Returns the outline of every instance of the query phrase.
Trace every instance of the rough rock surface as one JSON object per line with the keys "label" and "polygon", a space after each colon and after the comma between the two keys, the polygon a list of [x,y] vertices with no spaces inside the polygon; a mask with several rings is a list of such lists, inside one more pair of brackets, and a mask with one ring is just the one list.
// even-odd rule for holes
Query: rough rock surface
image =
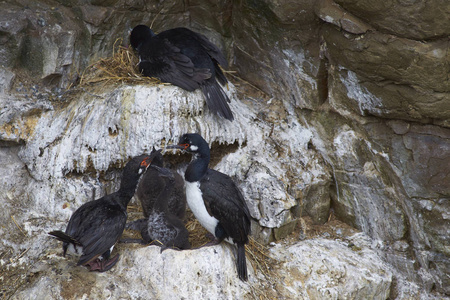
{"label": "rough rock surface", "polygon": [[[28,270],[38,278],[22,290],[14,295],[14,299],[39,299],[51,297],[53,299],[108,298],[117,299],[248,299],[263,297],[282,299],[335,299],[339,297],[362,299],[386,299],[390,292],[392,274],[388,267],[370,247],[369,239],[362,234],[356,234],[348,238],[358,245],[357,251],[348,247],[346,242],[318,238],[294,244],[284,243],[273,243],[270,252],[273,261],[271,277],[267,278],[261,273],[256,273],[249,263],[249,282],[244,283],[236,278],[233,250],[229,245],[220,245],[185,251],[166,250],[161,254],[158,246],[138,247],[127,247],[120,244],[122,258],[114,269],[107,273],[89,273],[84,267],[76,267],[73,257],[64,258],[59,255],[60,248],[45,251],[37,262]],[[184,269],[175,266],[190,266]]]}
{"label": "rough rock surface", "polygon": [[[30,187],[47,182],[56,187],[91,170],[99,173],[106,172],[115,164],[121,165],[127,158],[151,151],[152,147],[160,148],[177,142],[179,137],[185,132],[198,132],[211,143],[226,144],[216,149],[237,143],[237,151],[225,154],[215,168],[232,176],[242,183],[242,188],[248,199],[251,214],[262,226],[270,228],[279,227],[293,218],[290,209],[296,205],[294,189],[289,193],[285,182],[291,181],[306,186],[322,185],[330,180],[325,168],[318,163],[306,173],[294,174],[301,164],[318,159],[313,152],[306,150],[313,133],[293,120],[287,124],[281,122],[270,127],[269,123],[257,117],[257,112],[236,98],[233,85],[229,84],[231,106],[237,121],[231,122],[216,118],[208,112],[200,92],[190,93],[173,86],[125,86],[99,93],[84,93],[75,100],[58,106],[51,106],[36,119],[31,133],[28,123],[13,122],[1,128],[0,133],[4,141],[25,143],[17,153],[33,180]],[[76,207],[90,199],[91,195],[81,200],[78,189],[67,191],[61,196],[58,188],[47,189],[38,189],[34,194],[35,199],[27,205],[35,212],[45,214],[47,209],[42,203],[51,199],[48,206],[57,208],[61,198],[77,199]],[[274,130],[278,133],[269,143],[258,144]],[[297,159],[293,162],[286,157],[281,157],[275,147],[282,147],[282,151]],[[330,199],[322,199],[328,203]],[[63,217],[57,214],[53,217]]]}
{"label": "rough rock surface", "polygon": [[[175,140],[181,133],[192,130],[201,132],[212,145],[214,167],[234,177],[248,200],[254,223],[252,236],[264,243],[285,238],[307,214],[319,225],[329,221],[330,209],[336,217],[362,231],[372,239],[370,248],[392,267],[391,274],[378,269],[366,277],[377,283],[363,295],[358,284],[348,288],[348,297],[365,298],[370,295],[402,299],[450,296],[450,213],[449,161],[450,157],[450,67],[448,1],[291,1],[287,0],[241,1],[155,1],[101,0],[89,2],[44,0],[36,1],[17,0],[0,3],[0,198],[4,214],[0,214],[0,257],[2,286],[15,283],[16,295],[26,295],[27,281],[41,287],[54,280],[39,274],[50,274],[54,259],[63,270],[68,262],[52,255],[40,265],[47,244],[54,255],[57,246],[46,237],[47,230],[63,228],[73,210],[83,203],[116,189],[121,167],[129,157]],[[161,87],[114,85],[98,86],[94,89],[65,89],[78,79],[87,65],[110,54],[117,39],[126,41],[128,32],[135,24],[153,22],[157,31],[177,26],[186,26],[204,33],[227,54],[234,74],[267,94],[263,95],[236,78],[237,91],[230,85],[231,106],[237,117],[233,123],[214,120],[205,107],[201,93],[186,93],[174,87]],[[306,280],[277,286],[289,296],[314,298],[310,295],[332,296],[346,291],[348,281],[335,279],[342,270],[341,262],[333,262],[333,271],[322,279],[330,284],[324,289]],[[277,257],[305,257],[289,263],[279,263],[281,273],[291,274],[299,262],[307,265],[316,258],[291,251],[307,246],[325,250],[328,241],[318,240],[316,245],[308,242],[281,248]],[[224,298],[249,291],[233,281]],[[140,260],[124,248],[120,268],[127,269],[127,259]],[[121,296],[120,289],[108,285],[111,295]],[[179,162],[186,163],[188,158],[172,156],[172,163]],[[62,290],[58,283],[51,292],[58,296]],[[261,288],[271,289],[256,275]],[[81,275],[94,284],[96,276]],[[94,289],[106,292],[105,285],[98,284]],[[233,255],[224,249],[224,259]],[[76,276],[77,271],[70,271],[68,276]],[[333,277],[339,284],[332,286]]]}
{"label": "rough rock surface", "polygon": [[443,37],[447,38],[450,31],[450,23],[443,21],[450,13],[450,6],[448,2],[439,0],[425,1],[412,1],[408,0],[375,2],[368,0],[359,1],[347,0],[336,0],[336,3],[340,4],[344,9],[357,16],[381,32],[386,32],[394,34],[401,37],[405,37],[414,40],[430,40]]}
{"label": "rough rock surface", "polygon": [[[356,235],[349,238],[355,241],[357,250],[353,251],[346,243],[333,241],[321,238],[309,240],[292,245],[276,244],[270,251],[274,258],[281,263],[281,267],[277,272],[277,277],[283,279],[282,283],[277,283],[276,288],[286,299],[295,298],[295,294],[289,291],[301,291],[300,298],[305,299],[387,299],[390,294],[392,275],[388,267],[384,265],[373,251],[368,248],[363,249],[360,247],[371,247],[364,236]],[[374,268],[378,272],[373,272]]]}

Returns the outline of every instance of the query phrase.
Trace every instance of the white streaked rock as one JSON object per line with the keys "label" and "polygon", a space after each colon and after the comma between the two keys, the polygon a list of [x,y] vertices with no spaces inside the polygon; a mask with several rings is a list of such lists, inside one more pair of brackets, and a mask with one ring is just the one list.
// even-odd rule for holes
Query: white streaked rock
{"label": "white streaked rock", "polygon": [[[210,247],[183,251],[167,250],[160,254],[160,247],[154,246],[145,247],[120,244],[118,248],[122,258],[113,269],[105,273],[88,272],[86,268],[75,266],[76,260],[74,256],[62,257],[60,248],[52,248],[41,255],[30,272],[36,274],[38,279],[15,294],[14,299],[42,299],[46,298],[59,299],[181,299],[250,299],[264,295],[270,298],[276,295],[276,299],[385,299],[389,297],[392,275],[389,266],[384,263],[370,247],[370,241],[362,233],[349,238],[362,250],[354,251],[341,241],[318,238],[290,244],[280,243],[273,245],[269,254],[275,261],[270,279],[265,278],[260,272],[253,269],[251,263],[247,263],[249,270],[249,281],[245,283],[239,280],[236,273],[234,248],[226,243]],[[43,242],[48,245],[61,245],[55,241]]]}

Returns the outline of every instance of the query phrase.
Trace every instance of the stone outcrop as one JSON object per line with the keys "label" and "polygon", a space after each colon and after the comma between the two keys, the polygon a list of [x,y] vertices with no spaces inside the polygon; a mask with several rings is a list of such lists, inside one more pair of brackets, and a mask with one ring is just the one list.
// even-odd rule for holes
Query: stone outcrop
{"label": "stone outcrop", "polygon": [[[319,239],[298,241],[289,245],[281,243],[270,252],[280,268],[275,276],[292,279],[273,285],[287,297],[309,298],[342,295],[351,298],[426,298],[449,295],[450,171],[450,79],[449,22],[450,4],[445,1],[285,1],[168,1],[164,2],[109,0],[91,2],[42,0],[38,1],[11,1],[0,4],[0,197],[4,210],[0,217],[0,268],[13,278],[11,282],[3,278],[4,287],[13,281],[32,285],[15,286],[17,299],[32,291],[44,293],[50,281],[55,285],[44,297],[67,298],[86,295],[133,298],[167,296],[161,288],[172,275],[127,269],[154,256],[157,251],[153,247],[130,250],[121,246],[122,261],[110,275],[122,280],[120,272],[132,277],[124,285],[128,288],[138,276],[149,278],[149,294],[128,294],[120,287],[105,284],[107,276],[88,274],[58,256],[60,246],[45,236],[47,231],[64,227],[72,212],[83,203],[116,189],[121,167],[130,157],[173,142],[185,131],[198,131],[210,142],[213,152],[213,166],[233,177],[242,189],[254,219],[252,235],[263,244],[286,238],[307,215],[317,224],[328,222],[330,214],[361,231],[372,240],[363,246],[372,250],[359,257],[345,251],[340,242]],[[66,89],[76,84],[85,68],[99,58],[111,55],[115,43],[126,44],[128,31],[138,23],[152,24],[157,31],[178,26],[187,26],[206,35],[227,54],[236,88],[231,84],[227,90],[236,119],[233,123],[213,118],[209,113],[200,92],[188,93],[171,86],[128,85],[112,84]],[[194,290],[180,290],[180,295],[199,295],[224,298],[251,295],[254,287],[274,292],[263,282],[269,280],[254,269],[249,287],[239,283],[232,274],[209,269]],[[233,254],[225,245],[213,248],[184,252],[165,252],[157,262],[166,269],[173,261],[188,266],[199,252],[207,258],[204,263],[221,258],[221,267],[233,272]],[[94,292],[68,290],[58,273],[75,280],[88,279]],[[313,254],[313,248],[333,256],[333,251],[345,252],[345,259],[325,261]],[[357,268],[367,268],[368,275],[350,286]],[[188,159],[165,153],[182,170]],[[205,291],[209,280],[220,289]],[[322,279],[326,289],[314,283]],[[376,255],[383,259],[386,265],[377,260]]]}
{"label": "stone outcrop", "polygon": [[[331,206],[340,218],[366,232],[380,243],[381,253],[410,279],[422,283],[426,290],[448,293],[448,278],[441,276],[449,271],[449,201],[450,191],[446,185],[449,153],[448,145],[450,101],[450,66],[448,22],[442,22],[435,18],[432,23],[426,20],[435,13],[441,15],[449,10],[449,4],[440,2],[414,5],[408,2],[384,2],[378,5],[362,1],[318,1],[314,3],[307,1],[292,3],[288,1],[274,3],[266,1],[257,9],[249,3],[242,9],[249,17],[239,19],[241,23],[236,27],[248,31],[240,40],[236,39],[235,61],[242,76],[265,91],[284,100],[285,107],[297,109],[298,119],[312,129],[314,136],[311,144],[332,167],[333,193]],[[324,23],[318,25],[313,17],[305,22],[305,15],[314,15]],[[257,18],[263,18],[265,22],[256,22]],[[414,26],[403,26],[406,21]]]}
{"label": "stone outcrop", "polygon": [[62,258],[58,253],[60,249],[46,251],[28,272],[38,277],[31,284],[14,295],[14,299],[30,299],[30,294],[36,298],[69,299],[91,298],[102,299],[106,298],[119,299],[181,299],[185,298],[208,299],[250,299],[262,297],[282,299],[333,299],[337,297],[384,299],[389,295],[392,278],[392,272],[370,247],[369,240],[360,233],[349,238],[360,248],[355,252],[344,243],[320,238],[308,240],[303,244],[291,245],[287,243],[273,244],[269,252],[274,262],[273,271],[270,277],[265,277],[262,273],[256,274],[249,263],[249,284],[236,279],[232,248],[226,245],[220,245],[193,250],[182,251],[168,250],[161,253],[158,246],[140,247],[123,247],[119,245],[122,258],[109,273],[90,273],[81,267],[76,267],[74,260]]}

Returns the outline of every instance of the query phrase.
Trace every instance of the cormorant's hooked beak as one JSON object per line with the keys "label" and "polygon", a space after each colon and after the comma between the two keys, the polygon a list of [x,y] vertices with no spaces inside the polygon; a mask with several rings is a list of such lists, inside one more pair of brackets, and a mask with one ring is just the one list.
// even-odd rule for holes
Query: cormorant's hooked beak
{"label": "cormorant's hooked beak", "polygon": [[168,149],[174,149],[187,150],[187,148],[191,145],[187,144],[179,144],[177,145],[170,145],[165,148]]}

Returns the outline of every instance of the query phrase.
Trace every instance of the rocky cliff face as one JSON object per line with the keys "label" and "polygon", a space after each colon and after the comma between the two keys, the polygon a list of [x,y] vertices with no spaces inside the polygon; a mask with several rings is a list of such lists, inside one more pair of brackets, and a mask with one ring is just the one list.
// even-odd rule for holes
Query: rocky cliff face
{"label": "rocky cliff face", "polygon": [[[401,299],[443,297],[450,295],[450,245],[450,103],[449,4],[445,1],[298,1],[130,1],[112,0],[84,2],[40,0],[0,2],[0,83],[0,199],[4,212],[0,217],[1,247],[2,295],[23,299],[32,295],[57,298],[173,298],[249,298],[253,297],[318,299],[353,298]],[[63,229],[72,212],[83,203],[116,189],[121,166],[131,157],[170,143],[189,130],[201,133],[212,147],[213,167],[234,177],[246,197],[253,219],[252,236],[262,244],[271,244],[269,274],[254,264],[248,285],[237,281],[231,248],[224,246],[179,252],[169,250],[160,255],[155,247],[139,248],[118,247],[123,259],[109,274],[91,274],[74,265],[73,260],[60,258],[60,245],[45,235],[49,230]],[[110,56],[117,39],[127,40],[127,33],[134,25],[152,23],[156,31],[183,25],[205,34],[225,52],[235,73],[227,74],[232,82],[227,88],[235,118],[233,123],[210,116],[200,92],[188,93],[174,86],[112,82],[90,86],[75,85],[88,65],[103,57]],[[312,235],[315,227],[326,223],[335,229]],[[356,229],[343,232],[334,217]],[[166,153],[173,163],[183,160]]]}

